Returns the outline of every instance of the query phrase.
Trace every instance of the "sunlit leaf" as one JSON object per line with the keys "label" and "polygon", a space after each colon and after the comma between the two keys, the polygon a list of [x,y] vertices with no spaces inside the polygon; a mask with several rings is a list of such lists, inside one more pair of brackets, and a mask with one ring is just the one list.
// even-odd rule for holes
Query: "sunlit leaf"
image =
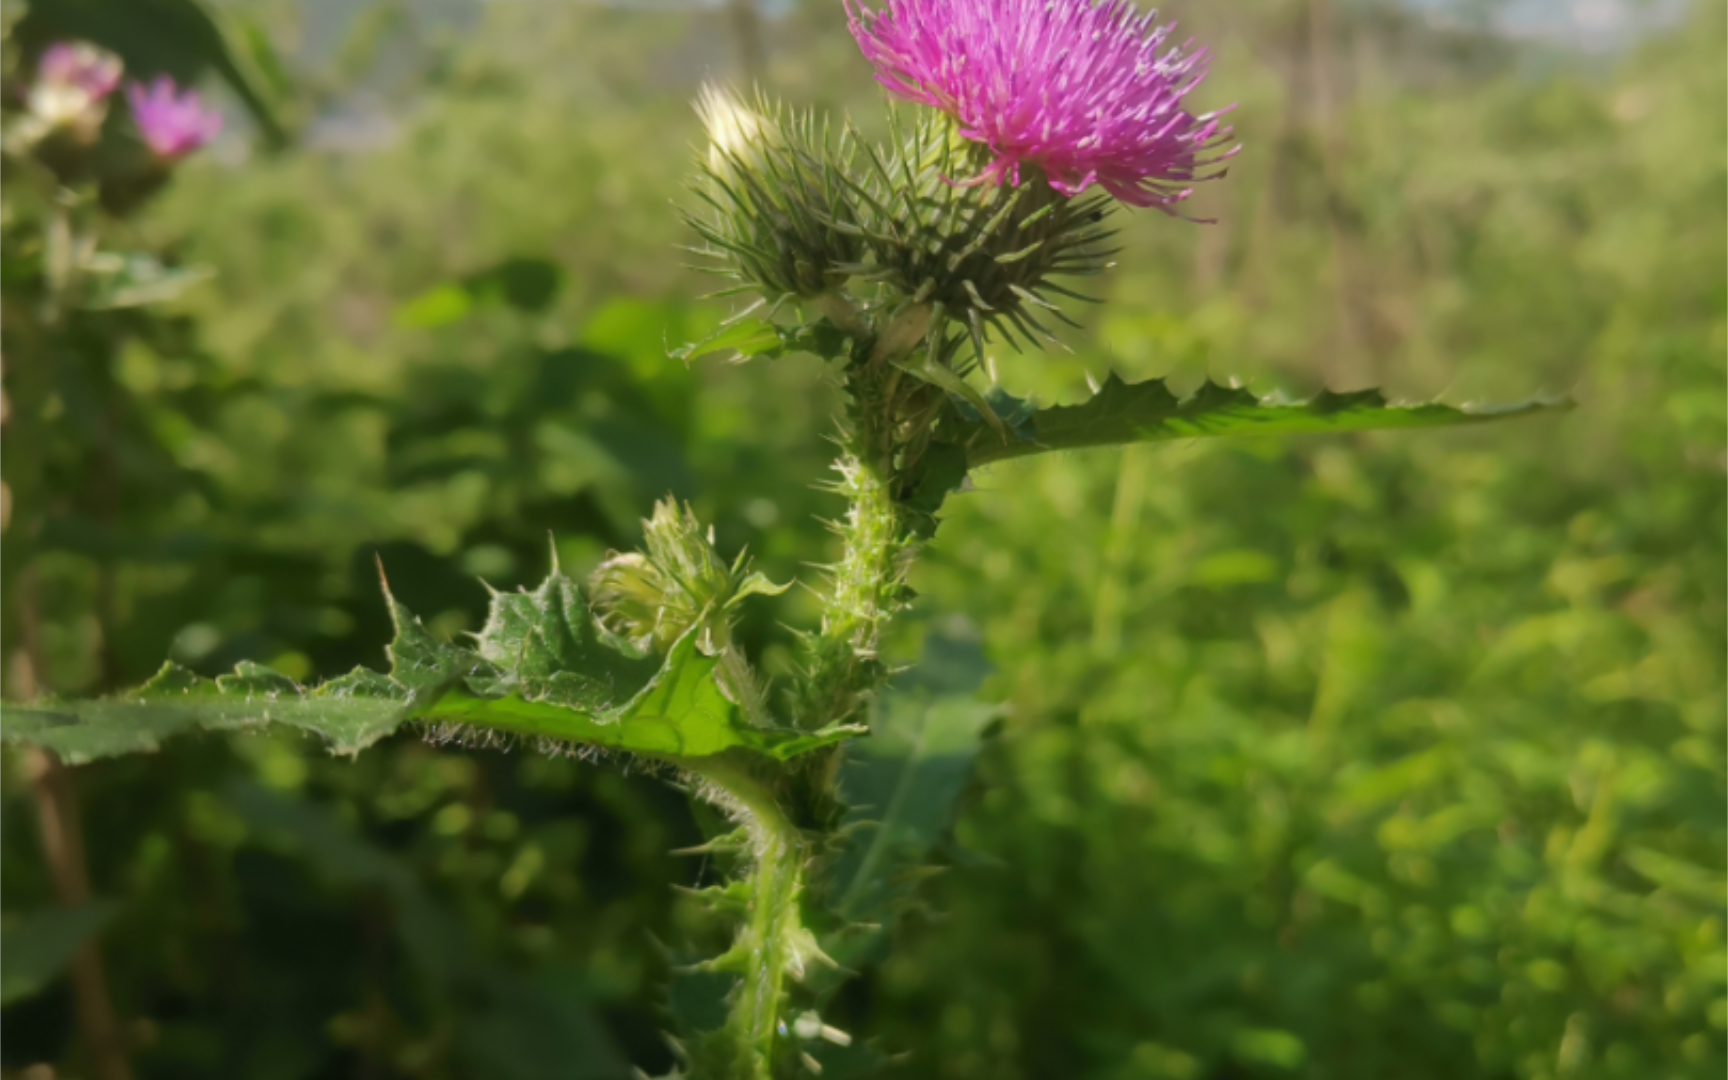
{"label": "sunlit leaf", "polygon": [[467,275],[458,280],[439,285],[402,304],[393,315],[398,326],[416,329],[434,329],[459,322],[482,308],[503,306],[529,314],[544,312],[555,301],[563,283],[563,274],[559,267],[544,259],[514,257]]}
{"label": "sunlit leaf", "polygon": [[626,751],[664,758],[701,758],[741,749],[784,760],[857,735],[860,729],[846,725],[818,732],[754,728],[743,723],[736,706],[725,698],[713,676],[720,659],[704,656],[697,650],[695,630],[676,641],[661,668],[642,690],[616,710],[593,710],[559,704],[548,698],[535,699],[516,693],[494,696],[479,694],[464,686],[453,687],[418,716],[424,719],[459,723],[482,729]]}
{"label": "sunlit leaf", "polygon": [[106,757],[156,750],[165,739],[196,731],[230,731],[280,723],[325,736],[336,753],[354,753],[394,731],[406,717],[407,690],[376,673],[355,673],[310,691],[257,690],[253,684],[258,665],[242,665],[249,677],[225,687],[168,663],[152,681],[133,694],[116,699],[5,706],[0,741],[49,749],[69,765]]}
{"label": "sunlit leaf", "polygon": [[955,401],[959,422],[944,427],[942,440],[965,448],[969,468],[1050,451],[1194,438],[1444,427],[1516,418],[1571,407],[1566,401],[1533,401],[1506,406],[1456,407],[1438,404],[1393,405],[1377,390],[1342,393],[1328,391],[1303,401],[1257,396],[1245,389],[1208,382],[1187,397],[1178,397],[1161,378],[1130,385],[1113,374],[1091,398],[1077,405],[1037,409],[1026,402],[998,392],[989,397],[990,406],[1006,425],[1003,431],[964,401]]}
{"label": "sunlit leaf", "polygon": [[323,736],[337,753],[357,753],[412,719],[635,753],[672,761],[708,757],[738,750],[783,761],[856,735],[862,729],[843,725],[814,732],[749,726],[714,677],[719,660],[699,653],[694,630],[675,642],[663,660],[633,656],[598,635],[578,586],[556,571],[534,592],[496,593],[488,622],[472,649],[436,639],[410,611],[386,594],[396,626],[389,676],[362,668],[310,690],[261,665],[243,662],[233,673],[209,681],[171,663],[146,685],[116,699],[7,706],[0,735],[6,742],[49,749],[70,764],[157,748],[167,738],[195,731],[229,731],[280,723]]}

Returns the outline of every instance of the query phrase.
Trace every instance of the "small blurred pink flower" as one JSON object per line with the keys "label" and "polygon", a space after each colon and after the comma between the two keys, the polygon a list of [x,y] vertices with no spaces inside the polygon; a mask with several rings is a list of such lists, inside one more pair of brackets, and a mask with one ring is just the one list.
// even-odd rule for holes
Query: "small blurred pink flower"
{"label": "small blurred pink flower", "polygon": [[196,91],[189,89],[180,92],[170,77],[163,75],[152,80],[148,87],[134,82],[126,90],[135,125],[141,137],[156,158],[165,162],[174,161],[208,144],[219,134],[222,126],[221,113],[204,106]]}
{"label": "small blurred pink flower", "polygon": [[90,143],[96,139],[107,111],[106,99],[119,84],[123,64],[114,54],[86,42],[61,42],[49,47],[38,60],[35,78],[27,90],[28,117],[20,125],[21,137],[27,142],[36,142],[56,130],[70,131],[79,142]]}
{"label": "small blurred pink flower", "polygon": [[953,115],[964,137],[987,146],[996,156],[984,172],[964,183],[1018,182],[1021,164],[1038,165],[1054,189],[1072,197],[1096,183],[1125,204],[1166,208],[1189,197],[1194,182],[1222,174],[1206,171],[1236,153],[1226,145],[1233,129],[1220,123],[1221,112],[1194,115],[1182,108],[1182,99],[1204,79],[1209,54],[1188,44],[1165,47],[1172,25],[1156,26],[1155,13],[1141,15],[1128,0],[885,0],[879,12],[865,7],[863,0],[845,0],[852,34],[877,71],[877,79],[894,95]]}
{"label": "small blurred pink flower", "polygon": [[87,42],[61,42],[51,46],[42,54],[37,66],[37,79],[41,83],[59,87],[71,87],[81,91],[93,101],[104,99],[116,89],[120,81],[123,68],[121,60],[113,54]]}

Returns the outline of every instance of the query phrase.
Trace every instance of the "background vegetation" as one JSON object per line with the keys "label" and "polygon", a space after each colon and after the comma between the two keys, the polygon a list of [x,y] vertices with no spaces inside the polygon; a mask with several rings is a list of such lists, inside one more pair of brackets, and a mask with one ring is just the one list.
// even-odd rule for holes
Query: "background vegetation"
{"label": "background vegetation", "polygon": [[[951,508],[913,584],[922,598],[901,654],[929,635],[981,645],[998,720],[936,763],[966,786],[934,857],[946,870],[903,882],[913,903],[827,1017],[897,1058],[896,1076],[1124,1080],[1719,1077],[1728,1061],[1724,939],[1724,666],[1728,647],[1724,27],[1721,5],[1701,3],[1601,52],[1496,33],[1493,13],[1314,0],[1255,0],[1172,12],[1219,51],[1206,102],[1238,102],[1238,163],[1198,204],[1213,226],[1134,215],[1102,308],[1067,355],[995,358],[1002,384],[1051,402],[1077,397],[1089,375],[1238,376],[1262,390],[1368,386],[1459,401],[1572,391],[1575,413],[1505,427],[1090,453],[999,466]],[[654,497],[676,492],[778,581],[824,551],[830,388],[812,359],[684,366],[666,355],[725,315],[673,247],[686,240],[671,209],[698,129],[687,104],[702,76],[753,77],[792,102],[873,115],[873,87],[834,2],[726,8],[260,2],[216,9],[255,87],[289,136],[279,149],[241,121],[130,225],[126,241],[213,277],[38,368],[40,407],[7,418],[5,610],[7,692],[97,693],[147,678],[165,654],[207,673],[251,657],[306,678],[381,662],[388,631],[373,560],[402,600],[447,634],[478,628],[487,591],[539,580],[552,542],[567,571],[631,544]],[[663,1000],[674,955],[705,929],[669,885],[703,882],[705,860],[671,855],[711,829],[664,780],[519,752],[438,747],[405,736],[349,762],[291,736],[203,739],[74,771],[109,988],[141,1078],[610,1078],[668,1067]],[[36,826],[31,761],[7,751],[4,792],[5,1076],[90,1076],[67,979],[30,963],[57,895]],[[763,605],[745,638],[771,668],[815,605],[797,589]],[[7,392],[17,398],[28,352],[10,337]]]}

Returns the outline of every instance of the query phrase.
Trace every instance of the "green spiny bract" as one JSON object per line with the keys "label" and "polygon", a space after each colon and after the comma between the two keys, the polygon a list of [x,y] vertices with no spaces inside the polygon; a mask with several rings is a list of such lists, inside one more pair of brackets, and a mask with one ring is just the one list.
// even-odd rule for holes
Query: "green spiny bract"
{"label": "green spiny bract", "polygon": [[930,305],[935,314],[932,335],[939,334],[946,318],[963,326],[980,358],[986,338],[996,330],[1017,346],[1016,332],[1029,342],[1035,336],[1051,339],[1041,319],[1045,314],[1071,323],[1046,293],[1083,298],[1051,280],[1055,276],[1096,274],[1107,268],[1113,252],[1102,248],[1114,232],[1101,224],[1113,205],[1104,196],[1067,197],[1053,190],[1033,166],[1018,186],[964,182],[985,170],[988,150],[961,137],[949,118],[934,113],[908,126],[894,120],[891,145],[883,151],[869,146],[863,156],[866,166],[854,189],[861,213],[858,229],[871,261],[850,268],[859,279],[878,281],[913,303]]}
{"label": "green spiny bract", "polygon": [[841,287],[863,254],[850,174],[854,152],[849,132],[836,138],[809,113],[790,112],[759,97],[755,109],[745,105],[728,92],[708,87],[698,105],[712,140],[690,187],[709,210],[707,214],[684,214],[687,222],[708,244],[696,252],[720,263],[703,269],[741,279],[776,304],[788,297],[813,298]]}
{"label": "green spiny bract", "polygon": [[693,627],[698,628],[697,646],[708,655],[718,655],[731,645],[731,615],[743,598],[756,594],[777,595],[786,589],[751,571],[743,554],[729,565],[715,551],[711,529],[704,529],[689,506],[680,507],[674,499],[657,502],[652,515],[644,524],[646,553],[612,553],[590,576],[588,585],[599,624],[639,649],[653,648],[662,653]]}

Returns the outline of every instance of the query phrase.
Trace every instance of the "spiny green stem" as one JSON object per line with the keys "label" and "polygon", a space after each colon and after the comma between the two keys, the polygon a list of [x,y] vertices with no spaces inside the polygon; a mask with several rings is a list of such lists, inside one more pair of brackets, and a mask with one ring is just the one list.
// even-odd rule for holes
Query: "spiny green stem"
{"label": "spiny green stem", "polygon": [[914,551],[902,510],[895,503],[886,468],[850,452],[835,465],[841,477],[836,488],[848,497],[850,506],[839,528],[843,543],[841,559],[833,569],[820,632],[808,641],[807,676],[800,693],[798,721],[802,724],[819,726],[856,717],[864,696],[877,687],[885,673],[878,654],[884,627],[905,603],[905,575]]}
{"label": "spiny green stem", "polygon": [[802,961],[796,954],[796,939],[802,930],[798,907],[803,883],[804,849],[795,834],[771,833],[757,846],[752,908],[745,933],[754,946],[754,969],[744,977],[735,1011],[762,1078],[770,1076],[775,1042],[778,1034],[785,979],[789,970],[801,969]]}
{"label": "spiny green stem", "polygon": [[905,576],[916,550],[907,516],[897,501],[895,485],[900,445],[897,433],[901,410],[899,363],[925,345],[932,309],[921,303],[899,311],[878,330],[865,359],[849,370],[846,387],[851,401],[844,453],[834,466],[839,478],[833,488],[848,499],[847,516],[836,526],[843,543],[841,559],[833,568],[820,631],[806,641],[806,673],[796,701],[798,723],[816,726],[853,719],[886,674],[878,653],[884,627],[906,602]]}
{"label": "spiny green stem", "polygon": [[[923,345],[932,313],[922,305],[901,312],[866,345],[870,351],[849,371],[847,388],[852,399],[845,451],[837,462],[835,490],[846,497],[849,509],[838,526],[843,552],[831,575],[820,631],[806,638],[806,668],[793,697],[796,723],[812,729],[856,718],[886,673],[878,654],[886,624],[906,603],[906,573],[915,549],[909,519],[896,497],[899,361]],[[752,862],[745,874],[747,909],[733,947],[715,966],[741,975],[725,1029],[725,1075],[743,1080],[771,1080],[787,1002],[787,979],[801,979],[806,963],[823,958],[800,918],[800,904],[809,852],[805,838],[776,801],[776,786],[749,766],[721,757],[695,767],[750,829]],[[721,673],[730,695],[751,715],[768,713],[746,662],[728,651]],[[857,311],[836,295],[817,305],[833,318],[853,321]]]}
{"label": "spiny green stem", "polygon": [[742,977],[727,1020],[737,1051],[729,1073],[741,1080],[771,1080],[787,974],[801,975],[808,954],[814,951],[801,921],[799,906],[808,852],[800,830],[785,816],[769,787],[745,767],[725,758],[714,758],[695,766],[696,771],[717,789],[721,801],[743,817],[751,838],[752,864],[747,873],[749,904],[745,920],[727,958]]}

